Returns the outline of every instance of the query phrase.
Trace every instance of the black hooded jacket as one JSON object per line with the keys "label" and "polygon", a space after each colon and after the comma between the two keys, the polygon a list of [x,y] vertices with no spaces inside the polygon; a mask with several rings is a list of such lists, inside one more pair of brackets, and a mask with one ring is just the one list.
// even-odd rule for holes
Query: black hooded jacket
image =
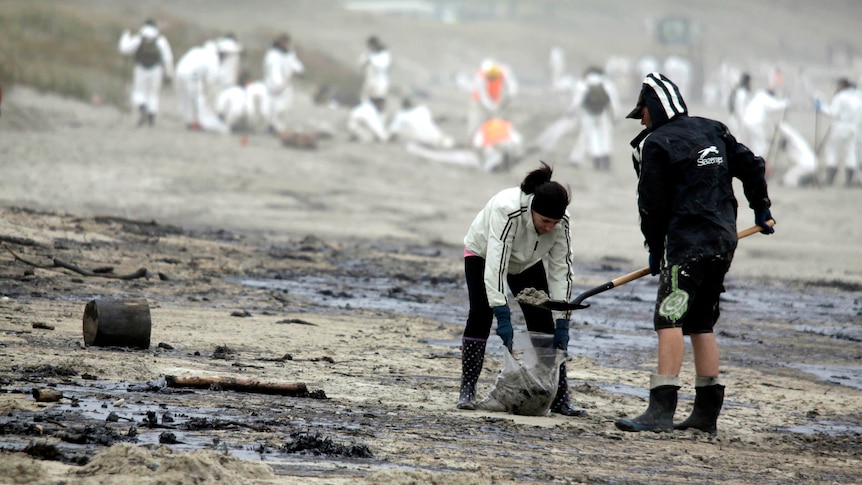
{"label": "black hooded jacket", "polygon": [[631,142],[635,169],[638,174],[638,202],[641,229],[648,251],[657,254],[666,252],[667,264],[671,265],[713,256],[722,256],[732,259],[737,243],[736,221],[738,204],[733,192],[732,177],[740,179],[750,207],[756,211],[770,206],[765,175],[765,161],[736,140],[724,124],[710,119],[688,116],[687,108],[676,85],[659,73],[651,73],[644,80],[640,99],[649,111],[652,123]]}

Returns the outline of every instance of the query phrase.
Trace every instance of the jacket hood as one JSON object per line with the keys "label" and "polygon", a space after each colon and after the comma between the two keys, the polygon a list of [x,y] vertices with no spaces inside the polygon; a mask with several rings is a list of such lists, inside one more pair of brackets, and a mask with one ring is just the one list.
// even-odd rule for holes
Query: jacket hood
{"label": "jacket hood", "polygon": [[646,106],[652,119],[652,124],[649,128],[654,129],[666,123],[677,116],[688,114],[686,105],[678,87],[665,76],[656,71],[647,75],[644,79],[636,106],[627,116],[626,118],[641,119],[641,107]]}
{"label": "jacket hood", "polygon": [[158,28],[153,25],[149,24],[145,24],[140,28],[139,32],[140,36],[147,40],[151,40],[157,38],[159,34]]}

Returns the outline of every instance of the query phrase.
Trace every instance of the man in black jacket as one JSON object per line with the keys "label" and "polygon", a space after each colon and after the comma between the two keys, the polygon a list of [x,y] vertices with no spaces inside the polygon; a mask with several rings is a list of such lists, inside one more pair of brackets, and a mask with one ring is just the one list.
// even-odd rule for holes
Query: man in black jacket
{"label": "man in black jacket", "polygon": [[[660,73],[650,73],[644,79],[637,105],[627,117],[637,119],[646,127],[632,142],[634,167],[638,175],[638,208],[652,275],[661,274],[654,316],[654,327],[658,335],[658,369],[651,377],[649,406],[645,413],[635,418],[616,420],[616,427],[625,431],[663,431],[693,428],[712,434],[717,432],[716,422],[723,403],[724,387],[719,380],[719,354],[713,328],[719,316],[719,297],[737,245],[737,201],[733,193],[732,178],[741,179],[746,198],[755,215],[755,222],[766,235],[774,232],[768,221],[772,220],[763,159],[738,142],[724,124],[710,119],[688,116],[687,107],[676,85]],[[693,347],[696,375],[694,408],[689,418],[675,426],[673,421],[684,353],[684,334],[689,336]]]}

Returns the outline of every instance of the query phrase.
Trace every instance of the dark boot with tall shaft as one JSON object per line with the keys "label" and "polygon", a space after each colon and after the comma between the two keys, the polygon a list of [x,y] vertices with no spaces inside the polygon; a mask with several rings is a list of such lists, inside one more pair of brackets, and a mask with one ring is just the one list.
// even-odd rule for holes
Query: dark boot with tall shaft
{"label": "dark boot with tall shaft", "polygon": [[619,419],[615,422],[615,426],[622,431],[636,432],[645,431],[661,432],[674,430],[673,416],[676,410],[679,386],[679,377],[653,374],[650,380],[650,392],[648,408],[644,413],[634,419]]}
{"label": "dark boot with tall shaft", "polygon": [[861,185],[859,180],[856,180],[855,175],[856,177],[856,170],[853,168],[845,168],[845,183],[846,187],[858,186]]}
{"label": "dark boot with tall shaft", "polygon": [[147,120],[147,109],[146,105],[140,105],[138,106],[139,112],[139,119],[137,125],[138,126],[143,126],[146,124]]}
{"label": "dark boot with tall shaft", "polygon": [[560,372],[557,392],[551,406],[550,410],[551,412],[567,416],[582,416],[586,414],[585,410],[572,407],[570,401],[570,397],[567,377],[566,362],[564,361],[560,366],[559,372]]}
{"label": "dark boot with tall shaft", "polygon": [[826,185],[833,185],[834,182],[837,175],[838,169],[837,167],[827,167],[826,170],[826,182],[825,180]]}
{"label": "dark boot with tall shaft", "polygon": [[717,377],[707,377],[697,376],[695,383],[695,391],[696,393],[694,405],[691,415],[681,423],[674,425],[674,429],[684,430],[692,428],[714,435],[717,434],[717,420],[723,405],[725,386],[720,384]]}
{"label": "dark boot with tall shaft", "polygon": [[483,365],[486,346],[486,340],[465,338],[462,341],[462,374],[459,399],[457,406],[460,409],[472,410],[476,408],[476,387]]}

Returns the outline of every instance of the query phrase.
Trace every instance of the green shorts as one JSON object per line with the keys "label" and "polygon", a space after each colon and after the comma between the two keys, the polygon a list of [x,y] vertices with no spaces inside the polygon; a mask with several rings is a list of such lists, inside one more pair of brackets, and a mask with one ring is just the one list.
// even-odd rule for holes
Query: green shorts
{"label": "green shorts", "polygon": [[712,333],[720,314],[719,305],[720,294],[724,292],[724,278],[731,265],[731,257],[717,256],[701,260],[688,262],[664,268],[661,272],[654,316],[654,326],[656,330],[668,328],[682,328],[684,334]]}

